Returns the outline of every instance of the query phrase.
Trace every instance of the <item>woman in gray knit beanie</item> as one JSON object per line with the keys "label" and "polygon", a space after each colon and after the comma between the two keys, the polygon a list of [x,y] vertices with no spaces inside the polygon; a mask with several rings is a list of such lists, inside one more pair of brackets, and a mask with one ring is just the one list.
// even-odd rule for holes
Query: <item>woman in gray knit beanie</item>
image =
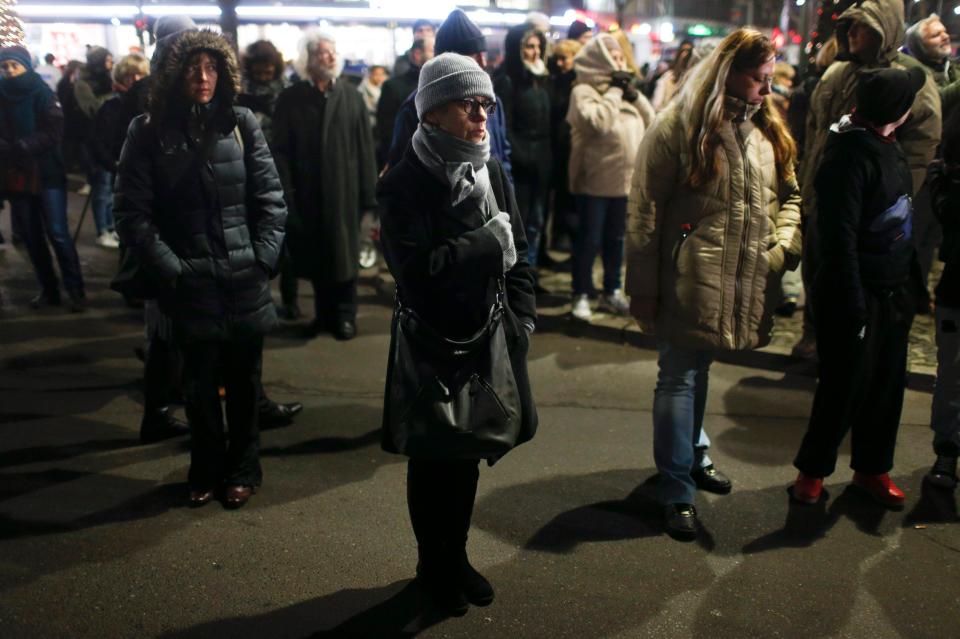
{"label": "woman in gray knit beanie", "polygon": [[[427,325],[449,340],[466,340],[486,326],[502,285],[504,311],[495,332],[506,342],[505,365],[516,380],[516,392],[504,401],[514,409],[499,408],[515,428],[484,439],[487,422],[463,432],[457,429],[461,416],[443,415],[423,419],[418,402],[430,402],[435,390],[427,381],[409,400],[401,391],[408,371],[420,369],[423,362],[411,361],[415,349],[401,348],[398,340],[399,314],[395,314],[388,368],[383,425],[383,446],[386,451],[408,455],[407,495],[411,520],[418,545],[418,583],[446,614],[463,615],[470,604],[488,606],[495,596],[490,583],[470,565],[465,548],[479,476],[479,460],[496,461],[513,447],[532,438],[538,420],[527,373],[526,356],[536,319],[533,271],[526,258],[527,245],[511,185],[498,161],[492,157],[485,123],[497,105],[490,79],[472,58],[445,52],[422,66],[415,102],[420,123],[401,161],[387,172],[377,187],[381,211],[381,234],[387,264],[397,283],[398,299]],[[462,391],[448,382],[444,395],[459,397]],[[461,379],[470,369],[456,369],[450,379]],[[423,420],[412,426],[411,413]],[[492,389],[478,387],[475,391],[494,393]]]}

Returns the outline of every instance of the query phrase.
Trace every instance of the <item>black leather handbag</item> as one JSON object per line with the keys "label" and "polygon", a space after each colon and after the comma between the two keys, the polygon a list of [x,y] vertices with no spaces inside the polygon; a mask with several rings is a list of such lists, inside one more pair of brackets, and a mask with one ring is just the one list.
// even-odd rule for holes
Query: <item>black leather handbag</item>
{"label": "black leather handbag", "polygon": [[453,340],[445,337],[422,320],[413,309],[401,303],[399,292],[395,309],[389,380],[385,400],[384,423],[386,448],[413,458],[499,458],[517,443],[521,425],[521,405],[516,381],[510,360],[504,330],[503,281],[498,279],[498,294],[483,327],[467,339]]}

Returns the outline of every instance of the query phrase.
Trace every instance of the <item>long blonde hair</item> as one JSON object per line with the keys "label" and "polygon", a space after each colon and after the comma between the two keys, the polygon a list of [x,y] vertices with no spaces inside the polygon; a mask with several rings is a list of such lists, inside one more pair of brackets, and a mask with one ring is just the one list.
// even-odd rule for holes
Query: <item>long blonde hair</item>
{"label": "long blonde hair", "polygon": [[[686,182],[692,187],[698,187],[714,179],[719,171],[720,129],[724,122],[725,110],[726,82],[731,70],[742,71],[759,67],[775,54],[775,48],[770,39],[754,29],[742,28],[731,33],[705,58],[691,70],[681,88],[677,107],[686,119],[688,142],[691,154],[691,170]],[[779,177],[785,180],[793,176],[797,152],[795,143],[770,96],[766,96],[757,114],[753,116],[753,122],[773,146]]]}

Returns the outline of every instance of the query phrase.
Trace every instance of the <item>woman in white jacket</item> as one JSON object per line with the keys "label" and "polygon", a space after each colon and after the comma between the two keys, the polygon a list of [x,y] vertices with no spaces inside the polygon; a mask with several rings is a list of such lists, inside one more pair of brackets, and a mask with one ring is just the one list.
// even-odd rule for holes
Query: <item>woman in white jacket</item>
{"label": "woman in white jacket", "polygon": [[621,280],[627,200],[636,156],[643,134],[655,115],[651,104],[631,85],[634,78],[626,69],[624,55],[615,38],[608,34],[600,34],[589,41],[573,59],[577,77],[566,119],[571,126],[572,148],[569,166],[569,186],[576,199],[580,222],[574,244],[572,264],[573,292],[573,316],[584,321],[592,317],[588,299],[595,294],[592,270],[597,253],[602,251],[604,274],[599,310],[626,315],[629,311],[629,306],[621,290]]}

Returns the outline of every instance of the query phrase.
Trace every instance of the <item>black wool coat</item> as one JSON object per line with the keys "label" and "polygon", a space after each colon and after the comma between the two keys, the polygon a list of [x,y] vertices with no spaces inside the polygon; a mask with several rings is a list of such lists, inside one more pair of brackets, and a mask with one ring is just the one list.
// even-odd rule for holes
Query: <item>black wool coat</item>
{"label": "black wool coat", "polygon": [[[449,205],[449,188],[430,174],[409,145],[403,160],[389,171],[379,183],[377,193],[381,208],[381,237],[388,266],[405,304],[414,309],[423,320],[448,338],[463,338],[474,334],[486,321],[497,292],[496,279],[503,275],[502,250],[494,234],[486,228],[480,212]],[[499,162],[492,158],[487,164],[492,189],[499,209],[509,214],[518,256],[517,262],[505,275],[504,331],[521,402],[522,422],[518,444],[533,438],[537,425],[537,417],[526,365],[529,337],[521,324],[536,325],[534,271],[527,260],[527,243],[512,188]],[[385,437],[384,448],[392,450]],[[387,388],[391,385],[388,371]]]}
{"label": "black wool coat", "polygon": [[240,339],[265,332],[278,322],[268,282],[276,270],[286,214],[281,186],[270,152],[254,115],[247,108],[227,107],[210,116],[208,142],[188,134],[187,113],[173,113],[158,123],[144,114],[132,120],[119,162],[114,208],[120,238],[158,285],[161,309],[172,318],[177,333],[186,341]]}
{"label": "black wool coat", "polygon": [[287,243],[296,276],[324,283],[348,282],[358,276],[360,212],[375,208],[376,167],[373,148],[373,141],[366,108],[360,93],[348,82],[341,79],[323,96],[312,82],[302,81],[284,90],[277,100],[272,123],[274,137],[271,146],[284,189],[289,215],[287,226]]}

